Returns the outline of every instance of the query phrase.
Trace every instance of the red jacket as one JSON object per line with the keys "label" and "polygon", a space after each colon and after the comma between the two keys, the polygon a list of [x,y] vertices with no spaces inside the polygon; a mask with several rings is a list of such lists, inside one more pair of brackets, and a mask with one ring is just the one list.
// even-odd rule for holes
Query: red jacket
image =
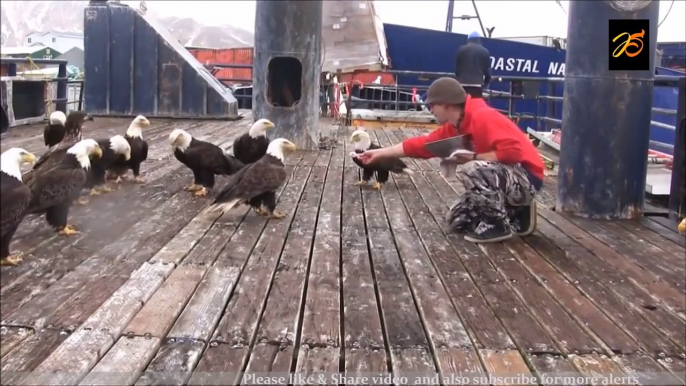
{"label": "red jacket", "polygon": [[424,143],[448,138],[462,134],[469,135],[475,153],[480,154],[494,151],[499,162],[510,165],[519,163],[542,182],[544,178],[544,164],[535,147],[517,125],[498,111],[488,106],[483,99],[473,99],[468,95],[463,118],[459,132],[451,123],[447,123],[427,135],[411,138],[403,141],[404,154],[409,157],[426,159],[436,157],[424,148]]}

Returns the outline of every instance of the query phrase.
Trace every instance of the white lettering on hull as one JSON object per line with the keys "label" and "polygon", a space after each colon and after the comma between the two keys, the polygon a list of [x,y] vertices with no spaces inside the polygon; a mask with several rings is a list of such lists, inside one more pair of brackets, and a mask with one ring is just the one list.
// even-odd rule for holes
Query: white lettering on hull
{"label": "white lettering on hull", "polygon": [[[510,58],[498,57],[498,58],[491,56],[490,59],[492,69],[498,71],[502,71],[524,73],[536,74],[540,73],[538,66],[538,60],[525,59],[519,58]],[[548,76],[564,76],[565,67],[565,63],[554,62],[550,62],[547,73]]]}

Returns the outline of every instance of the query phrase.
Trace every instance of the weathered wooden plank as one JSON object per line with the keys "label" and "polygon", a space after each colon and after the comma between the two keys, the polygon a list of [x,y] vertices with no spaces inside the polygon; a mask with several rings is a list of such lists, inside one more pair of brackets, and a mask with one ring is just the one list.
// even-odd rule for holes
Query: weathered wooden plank
{"label": "weathered wooden plank", "polygon": [[343,168],[339,166],[333,166],[334,162],[343,162],[344,147],[338,147],[333,150],[332,163],[327,174],[320,208],[314,243],[308,280],[308,292],[305,305],[301,333],[300,344],[325,343],[339,348],[341,338],[340,323],[341,319],[340,304],[341,296],[340,283],[341,229],[341,188]]}
{"label": "weathered wooden plank", "polygon": [[338,360],[340,348],[323,348],[317,347],[313,349],[303,345],[298,352],[297,365],[294,372],[295,381],[294,386],[317,384],[317,378],[316,374],[327,373],[338,373],[339,369],[339,362]]}
{"label": "weathered wooden plank", "polygon": [[[423,246],[416,232],[412,230],[413,226],[410,218],[404,209],[404,205],[395,184],[389,184],[382,190],[382,196],[402,262],[408,275],[409,281],[413,290],[414,297],[423,319],[430,343],[435,351],[439,348],[466,349],[474,347],[456,311],[453,307],[447,292],[440,280],[436,280],[438,275]],[[447,367],[446,363],[438,363],[439,371],[444,372]],[[406,187],[396,179],[401,189]]]}
{"label": "weathered wooden plank", "polygon": [[[622,301],[610,290],[601,285],[595,277],[589,272],[580,270],[572,261],[569,252],[561,250],[554,244],[543,236],[535,233],[523,239],[561,274],[592,302],[610,319],[643,348],[652,353],[666,352],[677,349],[663,337],[658,334],[644,322],[640,316],[631,309],[623,306]],[[539,217],[538,225],[540,230],[542,224],[546,221]]]}
{"label": "weathered wooden plank", "polygon": [[150,264],[146,263],[116,292],[94,313],[87,319],[79,329],[86,329],[109,332],[113,339],[118,339],[124,329],[142,307],[170,274],[174,266],[170,264]]}
{"label": "weathered wooden plank", "polygon": [[282,210],[287,216],[283,219],[274,221],[270,220],[267,225],[250,257],[234,293],[217,328],[213,340],[233,344],[249,344],[256,328],[263,305],[266,299],[278,258],[285,242],[285,237],[296,209],[297,204],[311,170],[310,168],[296,168],[295,177],[287,185],[281,199]]}
{"label": "weathered wooden plank", "polygon": [[80,382],[114,343],[112,336],[107,332],[99,330],[90,330],[80,329],[73,333],[61,344],[22,382],[26,385],[74,385]]}
{"label": "weathered wooden plank", "polygon": [[[413,189],[403,190],[402,194],[407,203],[407,207],[415,223],[419,234],[447,288],[458,311],[465,310],[459,314],[469,327],[468,331],[478,346],[477,347],[503,350],[510,349],[515,349],[515,345],[505,329],[491,309],[467,270],[458,257],[457,250],[452,247],[463,243],[459,236],[447,230],[443,220],[446,207],[444,199],[431,187],[426,179],[420,176],[413,176],[412,180],[417,190],[417,194]],[[443,184],[445,188],[450,189],[448,185]]]}
{"label": "weathered wooden plank", "polygon": [[539,284],[513,259],[511,254],[503,244],[494,244],[480,246],[487,257],[504,279],[503,284],[507,285],[517,296],[521,302],[527,306],[528,310],[541,326],[556,343],[565,354],[575,353],[580,354],[585,354],[602,351],[604,347],[589,336]]}
{"label": "weathered wooden plank", "polygon": [[532,274],[535,280],[557,299],[557,300],[581,326],[585,327],[590,334],[594,334],[606,345],[610,352],[618,354],[629,354],[639,350],[638,344],[628,335],[616,325],[593,303],[559,273],[533,249],[519,238],[505,244],[512,254],[525,269]]}
{"label": "weathered wooden plank", "polygon": [[653,221],[649,218],[641,218],[637,221],[645,227],[656,233],[663,238],[683,247],[686,247],[686,239],[683,235],[673,232],[669,229],[667,229],[663,226]]}
{"label": "weathered wooden plank", "polygon": [[612,384],[623,385],[630,385],[630,382],[621,382],[621,380],[627,380],[626,374],[621,369],[618,364],[612,361],[613,360],[604,355],[591,354],[582,356],[574,355],[570,355],[569,358],[575,367],[585,376],[590,380],[590,385],[600,385],[607,384],[608,379],[615,379],[619,381]]}
{"label": "weathered wooden plank", "polygon": [[[384,384],[370,377],[380,377],[389,373],[387,362],[387,356],[384,350],[357,349],[353,348],[345,352],[345,367],[343,373],[348,381],[344,384],[375,385],[382,385]],[[367,382],[362,382],[356,383],[352,377],[360,375],[368,376]]]}
{"label": "weathered wooden plank", "polygon": [[[508,286],[495,269],[488,262],[487,254],[476,245],[465,241],[454,232],[446,231],[446,235],[456,253],[456,259],[460,259],[469,275],[476,284],[490,307],[507,329],[508,333],[521,349],[531,352],[559,354],[560,350],[546,332]],[[456,195],[445,182],[436,178],[434,182],[438,193],[443,196],[443,203],[453,203],[448,199]],[[415,211],[413,218],[424,226],[429,220],[420,220],[422,215],[421,210],[417,208],[419,200],[414,198],[409,206]],[[443,208],[434,206],[434,212],[437,219],[439,214],[447,209],[447,205],[443,204]],[[505,336],[496,324],[495,331],[499,337]],[[410,195],[404,190],[403,195]],[[501,338],[506,344],[510,342]]]}
{"label": "weathered wooden plank", "polygon": [[[228,225],[223,223],[215,222],[209,230],[181,262],[182,265],[210,266],[215,262],[219,255],[230,240],[237,228],[237,225]],[[242,218],[237,221],[242,221]],[[247,208],[245,208],[246,212],[247,214]]]}
{"label": "weathered wooden plank", "polygon": [[202,212],[192,220],[166,245],[151,259],[150,263],[175,263],[177,266],[207,232],[221,214]]}
{"label": "weathered wooden plank", "polygon": [[[92,287],[98,283],[93,283],[94,279],[106,273],[104,271],[109,270],[109,274],[129,274],[121,271],[121,266],[112,264],[112,260],[122,259],[128,252],[143,253],[140,248],[135,247],[145,244],[147,248],[155,248],[155,243],[150,242],[150,237],[171,238],[175,227],[183,224],[184,216],[189,216],[189,210],[195,210],[198,204],[188,205],[189,198],[178,192],[171,200],[157,208],[145,221],[137,223],[129,230],[137,233],[127,232],[117,242],[110,244],[89,259],[83,258],[84,262],[71,273],[64,276],[60,281],[44,294],[34,299],[4,321],[8,324],[17,325],[32,325],[39,329],[46,324],[54,324],[54,320],[49,320],[59,307],[75,302],[81,304],[85,295],[76,293],[90,281]],[[168,222],[168,216],[172,213],[180,214],[175,222]],[[87,303],[101,298],[91,298],[85,297]],[[44,280],[40,280],[37,285],[48,286]],[[94,286],[100,291],[105,291],[104,287]],[[156,235],[151,232],[156,229],[160,231]],[[73,252],[70,248],[66,253]],[[88,288],[89,293],[93,288]]]}
{"label": "weathered wooden plank", "polygon": [[649,220],[660,225],[665,228],[670,232],[673,233],[678,233],[677,228],[678,223],[671,219],[666,217],[658,216],[652,216],[647,218],[649,219]]}
{"label": "weathered wooden plank", "polygon": [[[280,257],[272,280],[272,284],[259,325],[256,338],[256,345],[269,344],[277,344],[284,348],[297,344],[298,325],[301,318],[300,309],[305,300],[305,288],[307,277],[309,261],[318,215],[327,170],[323,167],[314,167],[311,173],[298,205]],[[258,354],[269,353],[264,351],[258,351],[251,355],[248,365],[253,361],[268,362],[267,358],[261,358]],[[286,366],[290,369],[290,363]]]}
{"label": "weathered wooden plank", "polygon": [[658,363],[660,363],[663,367],[667,369],[676,377],[680,380],[681,384],[686,385],[686,361],[682,358],[666,358],[662,359],[658,359]]}
{"label": "weathered wooden plank", "polygon": [[[660,237],[634,222],[633,223],[639,230],[644,231],[640,234],[627,228],[619,222],[615,221],[595,221],[599,224],[612,235],[620,238],[622,242],[628,244],[633,247],[638,251],[642,251],[646,254],[638,253],[631,254],[639,260],[637,260],[641,266],[649,266],[649,262],[657,259],[663,264],[670,266],[674,270],[683,274],[686,270],[686,249],[678,246],[670,242],[662,242],[661,245],[654,245],[647,237],[653,236],[655,240]],[[628,223],[625,220],[624,224]]]}
{"label": "weathered wooden plank", "polygon": [[528,360],[532,368],[539,377],[539,381],[541,385],[549,386],[554,386],[562,384],[559,377],[569,376],[573,376],[573,374],[578,372],[574,367],[569,360],[561,356],[551,355],[534,355],[529,356]]}
{"label": "weathered wooden plank", "polygon": [[365,219],[361,203],[360,189],[352,185],[358,180],[358,170],[346,168],[344,175],[341,216],[342,226],[341,242],[343,247],[341,256],[342,264],[342,295],[345,339],[344,344],[346,352],[352,349],[363,349],[378,350],[384,348],[384,340],[375,290],[372,263],[370,259],[367,242],[365,235]]}
{"label": "weathered wooden plank", "polygon": [[48,328],[58,328],[70,331],[74,331],[79,326],[119,289],[130,277],[122,275],[106,275],[98,278],[98,280],[92,280],[85,285],[82,289],[78,291],[49,317],[45,320]]}
{"label": "weathered wooden plank", "polygon": [[89,385],[131,385],[135,383],[157,351],[160,347],[160,339],[155,337],[122,337],[117,342],[98,363],[85,378],[81,381],[80,385],[84,386]]}
{"label": "weathered wooden plank", "polygon": [[682,265],[686,264],[683,257],[686,253],[686,248],[668,240],[643,226],[638,221],[632,220],[620,220],[613,223],[614,224],[620,226],[629,231],[633,234],[645,240],[664,251],[668,252],[681,259]]}
{"label": "weathered wooden plank", "polygon": [[[381,196],[369,189],[362,189],[362,199],[369,243],[378,291],[379,303],[391,356],[393,373],[417,371],[436,371],[433,361],[425,361],[420,358],[430,358],[429,343],[406,276],[389,226]],[[344,228],[341,236],[356,240],[366,235],[355,228]],[[344,184],[350,185],[358,180],[359,167],[353,164],[355,172],[351,174],[346,167]],[[342,251],[346,251],[347,247],[344,243]]]}
{"label": "weathered wooden plank", "polygon": [[526,374],[530,373],[526,363],[519,352],[515,350],[506,350],[502,351],[494,350],[480,350],[484,365],[489,375],[496,378],[500,376],[510,376],[522,373]]}
{"label": "weathered wooden plank", "polygon": [[177,320],[167,336],[171,338],[200,340],[207,343],[215,327],[239,277],[240,271],[237,267],[220,267],[214,266],[209,268],[208,272],[201,282],[193,296]]}
{"label": "weathered wooden plank", "polygon": [[198,362],[205,347],[203,342],[192,340],[186,340],[168,339],[162,345],[158,353],[152,360],[145,371],[136,383],[136,385],[185,385],[191,376],[192,371]]}
{"label": "weathered wooden plank", "polygon": [[258,344],[253,347],[249,362],[246,369],[246,374],[251,373],[281,373],[285,374],[290,372],[292,365],[294,350],[294,345],[287,345],[268,343],[263,344]]}
{"label": "weathered wooden plank", "polygon": [[207,268],[190,266],[180,266],[174,270],[168,278],[145,304],[124,330],[127,335],[142,336],[151,336],[161,338],[165,337],[204,276]]}
{"label": "weathered wooden plank", "polygon": [[202,356],[189,381],[189,384],[194,385],[220,384],[223,385],[237,385],[241,382],[239,373],[242,368],[244,360],[248,353],[249,348],[244,346],[232,347],[231,345],[214,342],[212,342]]}
{"label": "weathered wooden plank", "polygon": [[69,337],[69,333],[52,330],[44,330],[36,333],[23,340],[18,346],[0,359],[0,371],[3,385],[15,385],[22,384],[22,380],[31,374],[31,372],[53,352],[55,348],[62,344]]}
{"label": "weathered wooden plank", "polygon": [[[677,261],[671,262],[667,259],[668,254],[656,247],[648,248],[649,243],[641,243],[635,235],[630,236],[631,241],[625,241],[620,235],[607,230],[612,228],[611,221],[577,219],[570,216],[567,220],[576,225],[579,229],[564,230],[569,234],[580,233],[581,228],[596,240],[587,237],[582,240],[577,239],[584,247],[622,272],[625,276],[639,284],[648,283],[643,285],[658,296],[666,296],[670,293],[678,300],[666,302],[673,307],[679,307],[682,311],[686,304],[683,294],[686,278],[684,270]],[[562,228],[568,225],[560,216],[551,215],[545,211],[541,211],[542,216]],[[654,289],[647,286],[653,282],[661,282],[667,285],[671,291],[666,294],[663,288]],[[671,288],[672,286],[681,287],[681,289]],[[626,235],[626,231],[619,227]]]}
{"label": "weathered wooden plank", "polygon": [[683,383],[679,378],[672,374],[664,368],[652,358],[642,353],[637,353],[631,355],[615,357],[615,360],[626,374],[626,378],[630,378],[628,383],[634,385],[638,384],[643,385],[675,385]]}
{"label": "weathered wooden plank", "polygon": [[475,351],[466,349],[440,348],[434,353],[440,366],[442,366],[441,371],[443,375],[442,379],[449,378],[451,374],[457,376],[463,375],[478,376],[485,376],[486,374],[480,363],[479,357]]}
{"label": "weathered wooden plank", "polygon": [[[559,247],[563,248],[566,254],[565,263],[573,265],[583,270],[587,280],[593,279],[595,283],[605,286],[617,296],[618,300],[656,328],[673,342],[664,348],[669,349],[666,353],[680,355],[686,345],[686,326],[685,322],[672,314],[653,299],[649,294],[634,286],[613,270],[598,266],[598,260],[586,255],[590,254],[568,236],[560,232],[549,222],[540,218],[536,228]],[[563,219],[555,223],[563,223]],[[663,339],[666,343],[668,339]]]}
{"label": "weathered wooden plank", "polygon": [[0,327],[0,358],[6,355],[15,347],[21,343],[25,339],[33,334],[33,330],[28,328],[16,327]]}

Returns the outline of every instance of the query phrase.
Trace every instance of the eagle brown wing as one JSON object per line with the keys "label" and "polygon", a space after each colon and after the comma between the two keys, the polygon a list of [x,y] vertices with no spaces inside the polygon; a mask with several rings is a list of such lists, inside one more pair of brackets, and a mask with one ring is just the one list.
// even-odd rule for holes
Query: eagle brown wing
{"label": "eagle brown wing", "polygon": [[2,173],[2,188],[0,198],[1,205],[0,206],[1,211],[0,224],[1,234],[3,235],[11,229],[20,223],[24,216],[29,205],[31,192],[29,188],[16,178],[7,175]]}
{"label": "eagle brown wing", "polygon": [[74,169],[59,167],[55,167],[44,171],[39,171],[28,185],[31,190],[31,200],[29,208],[29,212],[34,213],[40,212],[52,206],[68,202],[76,198],[86,182],[86,172],[82,169]]}
{"label": "eagle brown wing", "polygon": [[259,161],[248,165],[241,169],[235,174],[231,176],[225,188],[220,191],[216,198],[215,202],[227,202],[234,199],[238,199],[247,200],[263,193],[276,191],[287,179],[287,174],[283,165],[268,161],[266,156]]}
{"label": "eagle brown wing", "polygon": [[39,158],[33,166],[31,170],[27,171],[22,178],[27,185],[35,177],[36,171],[54,167],[55,166],[60,164],[62,157],[66,154],[68,149],[74,145],[77,141],[66,140],[66,139],[57,145],[51,148]]}

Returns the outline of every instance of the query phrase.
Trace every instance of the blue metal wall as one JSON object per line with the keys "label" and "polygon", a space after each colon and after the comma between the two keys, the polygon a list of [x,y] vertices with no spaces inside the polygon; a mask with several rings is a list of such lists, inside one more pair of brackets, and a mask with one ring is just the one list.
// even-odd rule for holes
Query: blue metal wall
{"label": "blue metal wall", "polygon": [[167,31],[154,20],[123,4],[114,3],[92,2],[85,10],[84,28],[85,70],[86,77],[84,95],[85,110],[92,114],[113,115],[144,115],[148,117],[217,117],[234,118],[238,116],[238,103],[229,90],[218,81]]}

